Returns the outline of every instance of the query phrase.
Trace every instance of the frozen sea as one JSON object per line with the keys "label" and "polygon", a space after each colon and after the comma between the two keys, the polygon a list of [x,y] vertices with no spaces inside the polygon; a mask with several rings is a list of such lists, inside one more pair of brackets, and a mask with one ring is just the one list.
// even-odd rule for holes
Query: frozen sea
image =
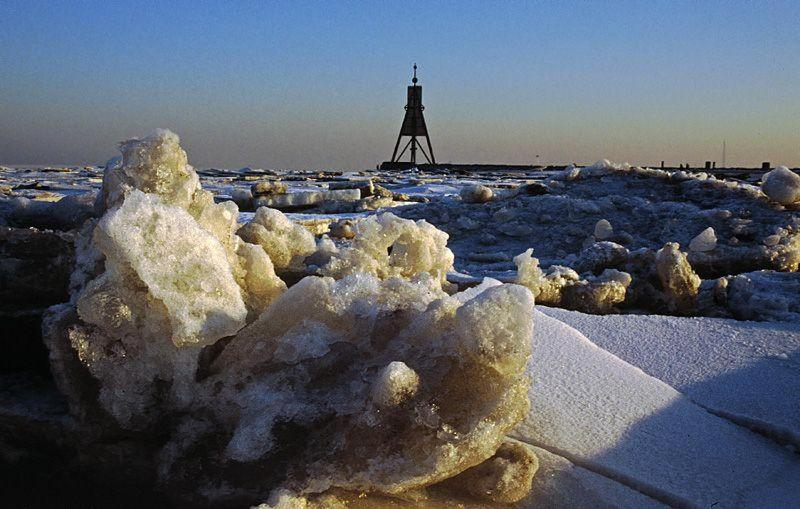
{"label": "frozen sea", "polygon": [[[518,507],[800,507],[800,323],[792,320],[751,322],[709,317],[681,317],[653,314],[595,315],[537,305],[532,360],[527,370],[533,381],[530,393],[531,411],[511,436],[534,450],[541,463],[531,494]],[[291,192],[325,190],[334,182],[371,178],[393,192],[444,203],[455,198],[466,184],[486,184],[500,195],[519,186],[542,181],[549,175],[541,171],[456,176],[418,172],[266,172],[258,170],[206,170],[199,171],[204,189],[211,190],[219,201],[230,198],[236,189],[246,189],[262,178],[281,178]],[[0,189],[7,198],[18,197],[47,201],[98,190],[102,182],[102,167],[74,167],[70,168],[0,168]],[[376,212],[330,213],[302,211],[289,214],[296,221],[356,219]],[[459,246],[460,270],[469,269],[468,252],[498,253],[498,249],[486,250],[474,238]],[[491,275],[511,275],[510,253],[506,259],[499,256]],[[479,270],[471,274],[454,274],[470,281],[485,275]],[[779,298],[799,301],[800,295],[775,295]],[[239,220],[245,222],[253,216],[244,211]],[[420,206],[411,202],[397,206]]]}

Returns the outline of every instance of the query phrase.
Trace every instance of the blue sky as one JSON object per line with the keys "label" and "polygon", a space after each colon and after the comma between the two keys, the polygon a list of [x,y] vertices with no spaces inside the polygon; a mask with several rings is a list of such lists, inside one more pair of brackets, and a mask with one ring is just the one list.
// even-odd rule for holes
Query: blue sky
{"label": "blue sky", "polygon": [[369,168],[389,157],[400,125],[411,63],[418,62],[428,125],[439,161],[532,163],[538,153],[542,162],[592,162],[601,158],[645,164],[720,161],[722,141],[727,140],[728,163],[757,166],[763,160],[800,167],[800,2],[189,2],[48,2],[2,0],[0,10],[0,164],[98,163],[116,154],[116,142],[164,126],[180,134],[193,164],[200,166],[299,168]]}

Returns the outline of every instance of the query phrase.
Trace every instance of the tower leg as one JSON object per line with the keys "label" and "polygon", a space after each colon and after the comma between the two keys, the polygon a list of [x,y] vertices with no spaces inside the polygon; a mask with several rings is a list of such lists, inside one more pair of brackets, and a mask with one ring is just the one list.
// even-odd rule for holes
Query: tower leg
{"label": "tower leg", "polygon": [[410,138],[409,140],[404,147],[400,152],[398,156],[397,155],[397,160],[401,159],[403,156],[403,155],[408,148],[411,143],[412,140]]}
{"label": "tower leg", "polygon": [[426,161],[430,164],[432,163],[431,159],[427,153],[426,153],[422,144],[420,144],[418,148],[422,153],[425,158]]}
{"label": "tower leg", "polygon": [[436,164],[435,157],[433,152],[432,145],[430,139],[430,138],[426,133],[426,139],[429,150],[430,158],[430,163],[432,164]]}
{"label": "tower leg", "polygon": [[412,136],[411,142],[410,153],[410,162],[413,164],[417,163],[416,162],[416,147],[417,141],[415,136]]}
{"label": "tower leg", "polygon": [[402,135],[398,136],[396,143],[391,160],[391,162],[395,162],[396,160],[397,151],[401,140]]}

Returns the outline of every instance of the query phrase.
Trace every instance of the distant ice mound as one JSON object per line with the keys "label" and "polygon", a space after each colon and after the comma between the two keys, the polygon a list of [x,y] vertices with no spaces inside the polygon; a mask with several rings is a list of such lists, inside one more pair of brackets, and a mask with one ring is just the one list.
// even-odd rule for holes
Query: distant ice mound
{"label": "distant ice mound", "polygon": [[769,198],[783,205],[791,205],[800,202],[800,175],[798,175],[783,165],[763,175],[761,189]]}
{"label": "distant ice mound", "polygon": [[424,221],[412,222],[387,213],[360,224],[353,245],[339,250],[320,242],[329,260],[322,270],[327,277],[308,276],[289,288],[274,271],[295,267],[318,248],[312,236],[276,211],[260,208],[253,222],[237,231],[237,207],[230,202],[218,204],[203,190],[174,133],[159,130],[147,137],[122,143],[122,157],[108,163],[97,205],[99,218],[87,222],[78,235],[71,303],[49,308],[43,329],[58,387],[67,397],[89,458],[99,458],[124,472],[113,457],[156,457],[155,473],[150,461],[125,463],[124,474],[157,475],[163,486],[179,497],[200,501],[259,502],[276,489],[272,499],[302,499],[332,490],[397,495],[442,481],[464,472],[486,472],[479,491],[467,489],[475,483],[452,481],[469,495],[490,501],[512,502],[527,494],[536,464],[527,449],[501,448],[506,434],[527,413],[529,380],[524,373],[530,354],[534,299],[526,288],[490,280],[468,291],[449,296],[443,286],[454,257],[446,246],[447,235]]}
{"label": "distant ice mound", "polygon": [[539,267],[539,260],[532,256],[533,249],[529,249],[513,259],[518,268],[516,282],[529,288],[539,302],[543,304],[598,313],[606,313],[612,311],[616,305],[625,300],[627,289],[632,279],[628,273],[613,269],[606,269],[598,276],[588,276],[582,279],[575,270],[560,266],[551,266],[546,273]]}

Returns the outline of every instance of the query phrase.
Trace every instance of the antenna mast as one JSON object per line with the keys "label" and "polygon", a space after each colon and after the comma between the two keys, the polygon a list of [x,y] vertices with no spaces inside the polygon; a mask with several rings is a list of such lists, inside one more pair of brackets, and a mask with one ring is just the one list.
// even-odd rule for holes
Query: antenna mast
{"label": "antenna mast", "polygon": [[722,168],[726,168],[726,142],[727,141],[723,140],[722,153]]}

